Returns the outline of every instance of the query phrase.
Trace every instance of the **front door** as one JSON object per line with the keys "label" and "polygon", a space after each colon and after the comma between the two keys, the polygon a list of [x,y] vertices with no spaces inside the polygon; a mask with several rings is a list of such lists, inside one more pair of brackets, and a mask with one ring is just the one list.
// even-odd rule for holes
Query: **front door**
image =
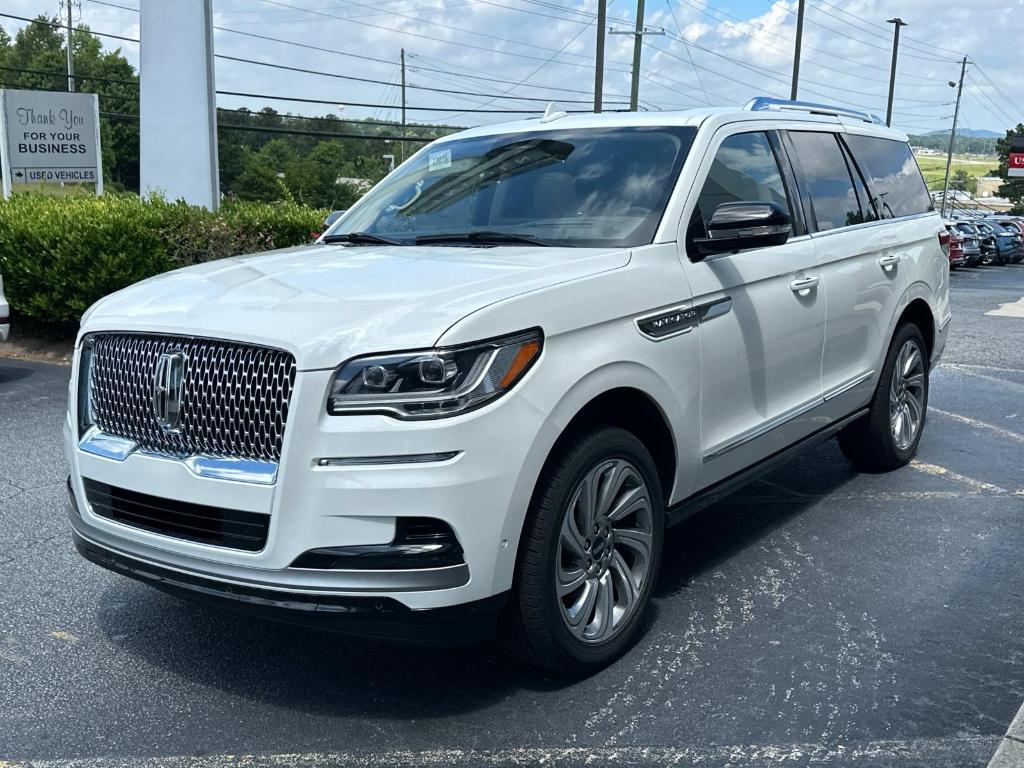
{"label": "front door", "polygon": [[[718,132],[697,178],[703,180],[698,197],[685,210],[687,229],[681,259],[693,292],[693,305],[704,315],[698,327],[700,342],[700,426],[702,457],[699,485],[704,488],[744,468],[814,431],[808,412],[820,403],[825,314],[816,250],[803,225],[790,170],[775,133],[732,126]],[[785,245],[712,256],[694,262],[693,238],[705,236],[707,221],[721,202],[776,202],[789,209],[796,229]]]}

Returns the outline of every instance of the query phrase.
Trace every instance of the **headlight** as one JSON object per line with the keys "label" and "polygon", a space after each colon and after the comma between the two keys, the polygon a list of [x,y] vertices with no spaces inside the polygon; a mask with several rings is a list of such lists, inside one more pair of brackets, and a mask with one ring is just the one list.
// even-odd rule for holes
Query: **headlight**
{"label": "headlight", "polygon": [[344,364],[335,377],[328,400],[328,412],[333,415],[383,413],[405,419],[429,419],[455,415],[477,408],[507,392],[521,379],[540,355],[543,337],[539,328],[506,337],[463,346],[362,357],[351,360]]}
{"label": "headlight", "polygon": [[91,372],[92,356],[95,340],[91,337],[86,337],[81,344],[79,362],[77,388],[77,414],[79,435],[80,439],[95,422],[94,412],[91,393]]}

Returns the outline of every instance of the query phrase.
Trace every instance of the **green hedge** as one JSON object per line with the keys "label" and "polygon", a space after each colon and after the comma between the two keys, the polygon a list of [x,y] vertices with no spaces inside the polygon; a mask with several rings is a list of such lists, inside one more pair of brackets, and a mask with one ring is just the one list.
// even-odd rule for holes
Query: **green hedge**
{"label": "green hedge", "polygon": [[62,197],[34,194],[19,194],[0,204],[0,273],[4,277],[5,293],[16,315],[43,325],[65,328],[77,323],[84,311],[99,298],[145,278],[175,268],[229,256],[291,246],[312,241],[312,233],[319,231],[327,211],[287,203],[271,204],[231,201],[215,213],[179,202],[114,195],[102,197]]}

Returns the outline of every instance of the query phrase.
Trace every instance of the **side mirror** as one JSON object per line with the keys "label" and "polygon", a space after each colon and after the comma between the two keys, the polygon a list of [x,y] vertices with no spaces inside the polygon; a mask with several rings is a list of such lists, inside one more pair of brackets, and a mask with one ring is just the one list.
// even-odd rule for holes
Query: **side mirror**
{"label": "side mirror", "polygon": [[324,232],[328,229],[343,215],[347,212],[346,208],[341,210],[335,210],[330,212],[326,218],[323,225]]}
{"label": "side mirror", "polygon": [[700,258],[719,253],[729,253],[784,244],[788,239],[792,231],[791,219],[787,211],[776,202],[729,202],[720,204],[713,213],[707,227],[709,238],[697,238],[693,241]]}

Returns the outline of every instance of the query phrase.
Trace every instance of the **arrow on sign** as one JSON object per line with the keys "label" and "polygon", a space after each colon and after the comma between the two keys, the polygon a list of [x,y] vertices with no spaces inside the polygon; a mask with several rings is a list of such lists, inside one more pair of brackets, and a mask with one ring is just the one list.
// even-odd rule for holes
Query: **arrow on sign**
{"label": "arrow on sign", "polygon": [[24,175],[22,171],[19,171],[14,174],[16,178],[22,178]]}

